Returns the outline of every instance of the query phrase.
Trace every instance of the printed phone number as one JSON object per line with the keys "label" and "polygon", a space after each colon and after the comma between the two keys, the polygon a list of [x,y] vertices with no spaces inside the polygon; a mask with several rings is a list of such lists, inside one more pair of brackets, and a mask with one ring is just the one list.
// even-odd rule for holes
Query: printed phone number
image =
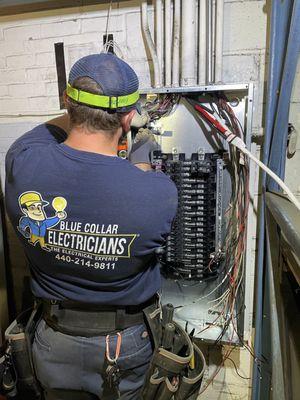
{"label": "printed phone number", "polygon": [[69,263],[74,263],[74,264],[103,270],[114,270],[115,268],[115,263],[107,262],[91,262],[90,260],[86,260],[79,258],[73,258],[69,256],[61,255],[57,254],[55,257],[57,260]]}

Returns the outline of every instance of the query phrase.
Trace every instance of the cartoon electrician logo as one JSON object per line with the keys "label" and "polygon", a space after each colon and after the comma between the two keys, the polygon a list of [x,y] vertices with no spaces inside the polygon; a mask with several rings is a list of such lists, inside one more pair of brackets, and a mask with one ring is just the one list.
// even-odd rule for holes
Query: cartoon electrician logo
{"label": "cartoon electrician logo", "polygon": [[46,245],[45,240],[47,229],[53,227],[59,223],[59,221],[65,219],[68,214],[64,211],[67,205],[66,199],[62,197],[55,197],[52,202],[52,206],[56,212],[55,216],[51,217],[47,217],[44,209],[49,203],[43,199],[40,193],[33,191],[23,192],[19,197],[19,205],[22,211],[25,216],[21,217],[19,221],[19,225],[17,228],[22,235],[27,238],[29,243],[34,246],[38,242],[43,250],[50,251],[52,250]]}

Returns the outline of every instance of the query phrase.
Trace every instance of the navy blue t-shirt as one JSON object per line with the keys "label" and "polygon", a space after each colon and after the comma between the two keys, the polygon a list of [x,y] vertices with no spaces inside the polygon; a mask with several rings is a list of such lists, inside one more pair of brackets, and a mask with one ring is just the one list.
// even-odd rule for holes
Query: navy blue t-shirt
{"label": "navy blue t-shirt", "polygon": [[149,299],[160,288],[160,272],[154,251],[163,245],[170,230],[177,206],[177,191],[172,181],[162,173],[144,172],[121,158],[76,150],[60,142],[64,141],[64,131],[51,125],[42,124],[25,134],[12,145],[6,156],[6,208],[12,224],[24,246],[31,270],[32,289],[35,296],[50,299],[67,299],[100,304],[126,305],[139,304]]}

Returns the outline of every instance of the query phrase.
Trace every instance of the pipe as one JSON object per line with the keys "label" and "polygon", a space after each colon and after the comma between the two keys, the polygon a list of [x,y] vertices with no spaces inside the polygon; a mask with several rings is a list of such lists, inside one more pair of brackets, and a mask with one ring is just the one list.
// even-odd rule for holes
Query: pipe
{"label": "pipe", "polygon": [[196,45],[196,4],[195,0],[184,0],[184,6],[182,9],[182,55],[181,60],[182,64],[181,71],[182,74],[181,79],[181,86],[192,86],[196,84],[196,75],[195,71],[196,57],[196,51],[195,53]]}
{"label": "pipe", "polygon": [[179,85],[179,61],[180,39],[180,20],[181,14],[180,16],[181,6],[181,0],[174,0],[174,23],[173,44],[173,58],[172,79],[172,86],[174,87],[178,87]]}
{"label": "pipe", "polygon": [[215,54],[215,82],[222,82],[222,76],[223,54],[223,33],[224,11],[224,0],[217,0],[216,5],[216,20],[215,27],[216,31]]}
{"label": "pipe", "polygon": [[[262,162],[268,164],[271,142],[272,144],[272,135],[277,108],[277,103],[282,71],[282,61],[284,57],[286,40],[289,24],[290,2],[272,2],[270,25],[269,63],[266,105],[266,110],[265,133],[262,157]],[[255,326],[254,349],[256,359],[260,359],[263,353],[262,343],[263,339],[263,310],[265,259],[265,202],[266,180],[266,174],[262,172],[261,181],[262,194],[260,204],[260,211],[258,231],[259,235],[258,240],[258,247],[257,264],[255,280],[256,295],[255,314]],[[253,368],[252,400],[257,400],[261,398],[267,398],[270,389],[264,380],[263,382],[258,363],[254,361]]]}
{"label": "pipe", "polygon": [[165,0],[165,86],[171,86],[171,0]]}
{"label": "pipe", "polygon": [[143,1],[142,0],[141,5],[142,30],[144,34],[145,39],[149,49],[152,61],[153,61],[154,73],[154,87],[161,87],[161,73],[157,55],[153,41],[151,35],[149,27],[148,19],[147,6],[147,1]]}
{"label": "pipe", "polygon": [[207,77],[208,83],[212,83],[214,81],[213,70],[213,0],[206,0],[208,1],[207,8]]}
{"label": "pipe", "polygon": [[207,74],[206,67],[207,62],[206,45],[207,22],[207,0],[200,0],[199,3],[199,40],[198,63],[198,85],[206,84],[207,80],[206,79],[206,72]]}
{"label": "pipe", "polygon": [[161,73],[160,78],[161,76],[161,83],[163,80],[163,29],[163,25],[162,4],[162,0],[156,0],[156,8],[155,6],[156,12],[156,50]]}

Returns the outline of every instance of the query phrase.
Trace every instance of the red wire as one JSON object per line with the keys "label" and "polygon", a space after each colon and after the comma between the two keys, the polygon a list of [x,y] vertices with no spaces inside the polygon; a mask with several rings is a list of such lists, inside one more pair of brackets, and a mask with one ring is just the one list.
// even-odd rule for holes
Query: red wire
{"label": "red wire", "polygon": [[225,127],[215,118],[208,112],[203,108],[199,105],[198,104],[194,105],[194,108],[208,120],[220,133],[224,134],[228,129]]}

